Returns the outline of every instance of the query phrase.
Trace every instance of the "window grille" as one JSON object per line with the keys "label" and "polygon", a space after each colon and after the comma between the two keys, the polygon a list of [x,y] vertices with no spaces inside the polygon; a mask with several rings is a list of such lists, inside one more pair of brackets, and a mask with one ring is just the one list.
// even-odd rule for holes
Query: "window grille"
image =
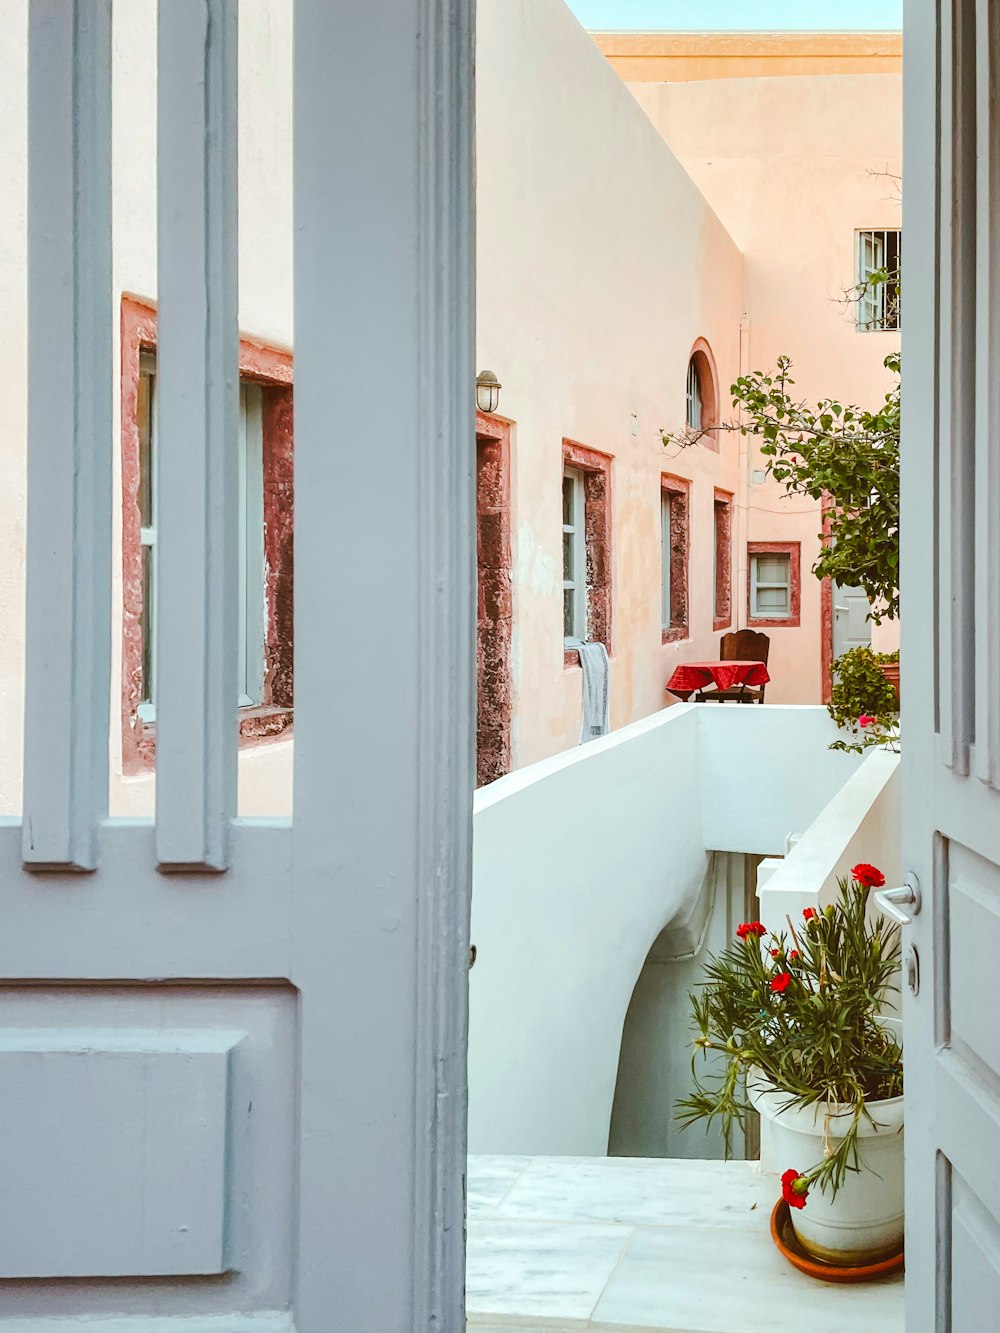
{"label": "window grille", "polygon": [[896,228],[857,231],[857,270],[856,275],[858,315],[858,328],[863,331],[897,331],[900,327],[900,293],[901,231]]}

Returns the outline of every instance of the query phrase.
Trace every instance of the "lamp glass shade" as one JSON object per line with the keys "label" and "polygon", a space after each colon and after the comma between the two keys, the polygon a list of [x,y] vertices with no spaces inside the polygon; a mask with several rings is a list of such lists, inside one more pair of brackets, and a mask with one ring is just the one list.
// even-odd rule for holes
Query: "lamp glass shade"
{"label": "lamp glass shade", "polygon": [[476,385],[477,405],[480,411],[487,414],[493,413],[497,410],[501,386],[495,374],[484,370],[477,378]]}

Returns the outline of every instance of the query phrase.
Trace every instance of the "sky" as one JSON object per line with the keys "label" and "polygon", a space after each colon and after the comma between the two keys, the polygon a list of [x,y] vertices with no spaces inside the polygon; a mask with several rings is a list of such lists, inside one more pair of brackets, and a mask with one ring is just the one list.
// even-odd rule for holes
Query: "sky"
{"label": "sky", "polygon": [[733,29],[826,30],[898,29],[902,27],[902,0],[568,0],[569,5],[584,26],[592,29],[689,30]]}

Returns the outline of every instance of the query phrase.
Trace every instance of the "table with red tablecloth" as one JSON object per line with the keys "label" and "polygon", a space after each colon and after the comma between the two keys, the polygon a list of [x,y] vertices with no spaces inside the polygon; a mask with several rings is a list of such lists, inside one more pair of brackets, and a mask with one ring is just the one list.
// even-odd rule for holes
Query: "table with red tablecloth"
{"label": "table with red tablecloth", "polygon": [[726,660],[685,663],[678,665],[666,685],[667,690],[685,700],[688,696],[713,684],[720,690],[727,690],[738,686],[757,687],[767,684],[770,678],[766,666],[760,661]]}

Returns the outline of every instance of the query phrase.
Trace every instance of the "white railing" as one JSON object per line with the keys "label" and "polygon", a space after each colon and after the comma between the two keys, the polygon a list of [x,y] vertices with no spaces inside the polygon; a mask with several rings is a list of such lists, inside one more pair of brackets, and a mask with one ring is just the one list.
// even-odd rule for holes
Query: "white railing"
{"label": "white railing", "polygon": [[470,1048],[470,1147],[475,1152],[601,1155],[605,1154],[625,1012],[647,953],[665,925],[689,908],[702,886],[712,850],[771,855],[783,851],[788,832],[807,827],[858,767],[859,758],[827,749],[836,732],[823,707],[678,705],[592,743],[507,776],[476,794],[474,821],[473,937],[478,958],[471,976]]}

